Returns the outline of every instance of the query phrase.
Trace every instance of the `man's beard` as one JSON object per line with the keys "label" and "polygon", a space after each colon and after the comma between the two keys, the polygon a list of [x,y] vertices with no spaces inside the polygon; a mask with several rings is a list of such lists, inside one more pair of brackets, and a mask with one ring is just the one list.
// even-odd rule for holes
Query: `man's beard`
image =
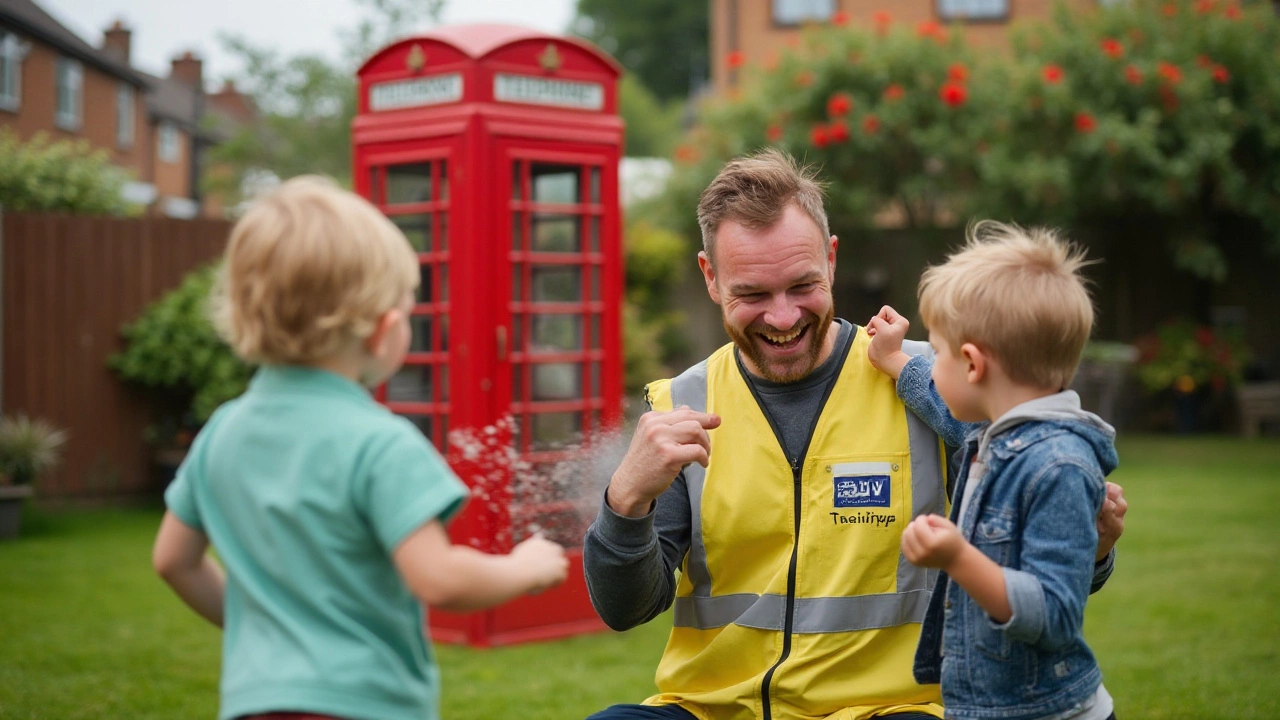
{"label": "man's beard", "polygon": [[803,355],[785,362],[772,361],[757,344],[769,342],[759,337],[767,325],[751,326],[743,332],[738,331],[726,319],[722,318],[726,331],[738,350],[742,352],[764,379],[775,383],[784,384],[798,381],[809,375],[817,366],[827,334],[834,320],[834,306],[830,306],[822,319],[806,310],[796,325],[803,326],[802,332],[812,335],[806,339],[809,343]]}

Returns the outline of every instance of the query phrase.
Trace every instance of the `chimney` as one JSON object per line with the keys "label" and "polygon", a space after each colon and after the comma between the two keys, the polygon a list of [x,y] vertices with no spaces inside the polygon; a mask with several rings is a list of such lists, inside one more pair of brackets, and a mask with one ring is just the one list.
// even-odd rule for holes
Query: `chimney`
{"label": "chimney", "polygon": [[189,85],[198,90],[203,91],[202,61],[188,50],[181,56],[172,60],[170,77]]}
{"label": "chimney", "polygon": [[256,113],[251,100],[237,89],[233,81],[229,79],[224,82],[221,89],[215,93],[208,96],[210,105],[241,122],[251,122],[254,118]]}
{"label": "chimney", "polygon": [[102,49],[109,55],[126,64],[130,63],[131,31],[125,26],[121,20],[116,20],[111,27],[104,31]]}

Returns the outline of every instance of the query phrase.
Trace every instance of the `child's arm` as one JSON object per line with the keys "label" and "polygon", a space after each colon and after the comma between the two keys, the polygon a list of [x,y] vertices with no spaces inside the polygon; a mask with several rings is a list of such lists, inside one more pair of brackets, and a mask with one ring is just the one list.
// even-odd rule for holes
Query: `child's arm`
{"label": "child's arm", "polygon": [[975,425],[956,420],[951,414],[936,389],[931,377],[932,358],[923,356],[912,357],[901,350],[910,322],[889,306],[884,306],[878,314],[869,321],[867,331],[871,339],[868,349],[868,358],[872,365],[895,380],[897,393],[909,410],[923,421],[951,447],[959,447]]}
{"label": "child's arm", "polygon": [[1004,574],[1005,570],[964,539],[956,526],[949,520],[937,515],[922,515],[913,520],[904,531],[901,544],[904,555],[915,565],[941,569],[954,581],[960,585],[995,622],[1005,624],[1013,617]]}
{"label": "child's arm", "polygon": [[224,577],[220,568],[206,553],[209,543],[206,535],[187,526],[171,512],[166,512],[153,548],[153,568],[191,608],[214,625],[222,628],[224,608]]}
{"label": "child's arm", "polygon": [[540,592],[564,581],[568,571],[568,561],[561,546],[537,536],[527,539],[519,544],[508,555],[490,555],[466,546],[452,544],[442,523],[433,520],[409,535],[394,551],[393,560],[411,592],[426,605],[454,612],[465,612],[499,605],[524,594]]}

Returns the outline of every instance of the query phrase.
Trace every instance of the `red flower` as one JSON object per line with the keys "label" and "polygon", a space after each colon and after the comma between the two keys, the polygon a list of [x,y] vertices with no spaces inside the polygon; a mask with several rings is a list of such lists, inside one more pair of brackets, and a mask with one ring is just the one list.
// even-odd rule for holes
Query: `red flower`
{"label": "red flower", "polygon": [[883,34],[887,31],[888,27],[893,21],[891,14],[884,11],[877,11],[872,15],[872,19],[878,33]]}
{"label": "red flower", "polygon": [[829,140],[833,143],[842,143],[847,141],[850,136],[848,126],[843,120],[832,122],[827,131]]}
{"label": "red flower", "polygon": [[696,148],[688,145],[681,145],[675,149],[675,159],[679,162],[686,164],[696,163],[699,158],[699,154]]}
{"label": "red flower", "polygon": [[1212,70],[1212,76],[1215,82],[1222,84],[1228,83],[1230,79],[1230,73],[1223,65],[1215,65]]}
{"label": "red flower", "polygon": [[949,106],[954,108],[963,105],[967,100],[967,91],[964,85],[952,81],[943,84],[939,91],[939,95],[942,101]]}
{"label": "red flower", "polygon": [[959,83],[963,83],[967,80],[969,73],[968,69],[961,63],[954,63],[947,69],[947,75],[949,79]]}
{"label": "red flower", "polygon": [[1045,66],[1042,70],[1042,76],[1046,83],[1057,84],[1061,82],[1064,76],[1064,73],[1061,67],[1055,64],[1051,64]]}
{"label": "red flower", "polygon": [[1195,4],[1195,10],[1198,14],[1205,15],[1211,13],[1215,8],[1216,4],[1216,0],[1198,0]]}
{"label": "red flower", "polygon": [[1224,16],[1231,20],[1235,21],[1241,19],[1242,13],[1239,7],[1235,5],[1229,5],[1224,12]]}
{"label": "red flower", "polygon": [[1164,16],[1169,17],[1174,17],[1177,13],[1177,6],[1172,3],[1167,4],[1163,5],[1161,10]]}
{"label": "red flower", "polygon": [[825,148],[829,143],[830,139],[828,134],[828,130],[825,126],[819,125],[814,125],[810,132],[810,143],[817,148]]}
{"label": "red flower", "polygon": [[782,139],[783,133],[783,129],[780,124],[774,123],[775,124],[770,124],[766,130],[766,137],[770,142],[775,143]]}
{"label": "red flower", "polygon": [[866,134],[873,135],[877,133],[880,128],[880,120],[873,114],[867,114],[863,120],[863,129]]}
{"label": "red flower", "polygon": [[932,20],[928,20],[918,24],[916,30],[918,36],[922,38],[940,38],[945,37],[945,32],[942,26],[938,23]]}
{"label": "red flower", "polygon": [[1203,54],[1199,54],[1196,59],[1196,62],[1199,67],[1206,68],[1211,68],[1214,64],[1213,60],[1208,56]]}
{"label": "red flower", "polygon": [[904,89],[899,85],[895,83],[886,87],[883,93],[883,97],[886,101],[895,102],[901,99],[905,94]]}
{"label": "red flower", "polygon": [[1217,340],[1211,328],[1201,326],[1196,329],[1196,341],[1199,346],[1206,349],[1212,347]]}
{"label": "red flower", "polygon": [[1179,100],[1177,94],[1170,86],[1162,85],[1159,90],[1162,103],[1168,112],[1173,112],[1177,110],[1179,106]]}
{"label": "red flower", "polygon": [[1157,66],[1157,73],[1163,79],[1171,84],[1177,84],[1181,82],[1183,78],[1183,74],[1180,68],[1173,64],[1161,61]]}
{"label": "red flower", "polygon": [[1075,116],[1074,123],[1076,131],[1082,134],[1089,134],[1095,131],[1097,126],[1097,121],[1089,112],[1078,112]]}
{"label": "red flower", "polygon": [[1104,54],[1112,58],[1118,58],[1122,57],[1124,53],[1124,49],[1121,43],[1117,40],[1113,38],[1106,38],[1101,41],[1100,46]]}
{"label": "red flower", "polygon": [[731,51],[726,56],[726,64],[728,68],[733,69],[740,68],[744,66],[746,62],[746,55],[741,51]]}
{"label": "red flower", "polygon": [[839,11],[834,13],[831,19],[832,25],[840,27],[848,25],[850,21],[850,14],[846,11]]}
{"label": "red flower", "polygon": [[853,103],[852,98],[846,93],[834,93],[830,98],[827,104],[827,113],[829,117],[840,117],[845,115],[852,109]]}
{"label": "red flower", "polygon": [[1144,77],[1141,71],[1134,65],[1130,64],[1125,69],[1125,78],[1128,83],[1135,86],[1141,85],[1144,81]]}
{"label": "red flower", "polygon": [[797,74],[794,81],[797,86],[802,87],[807,87],[813,84],[814,76],[811,71],[806,70]]}

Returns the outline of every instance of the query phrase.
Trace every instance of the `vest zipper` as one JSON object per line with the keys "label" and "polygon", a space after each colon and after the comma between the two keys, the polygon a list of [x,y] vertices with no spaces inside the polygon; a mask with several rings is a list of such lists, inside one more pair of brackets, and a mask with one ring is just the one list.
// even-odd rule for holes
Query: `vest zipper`
{"label": "vest zipper", "polygon": [[[859,328],[854,325],[844,346],[835,348],[835,353],[839,355],[838,367],[824,389],[824,393],[810,427],[804,447],[800,454],[790,459],[790,464],[793,475],[793,517],[794,529],[793,546],[788,569],[784,624],[783,647],[778,660],[771,666],[762,679],[761,696],[763,711],[763,720],[772,720],[770,693],[770,684],[777,670],[788,658],[791,650],[796,590],[796,579],[802,508],[801,499],[803,462],[832,391],[839,379],[849,352]],[[763,401],[749,371],[743,365],[740,355],[735,350],[734,357],[740,373],[774,433],[785,457],[787,451],[783,433]]]}

